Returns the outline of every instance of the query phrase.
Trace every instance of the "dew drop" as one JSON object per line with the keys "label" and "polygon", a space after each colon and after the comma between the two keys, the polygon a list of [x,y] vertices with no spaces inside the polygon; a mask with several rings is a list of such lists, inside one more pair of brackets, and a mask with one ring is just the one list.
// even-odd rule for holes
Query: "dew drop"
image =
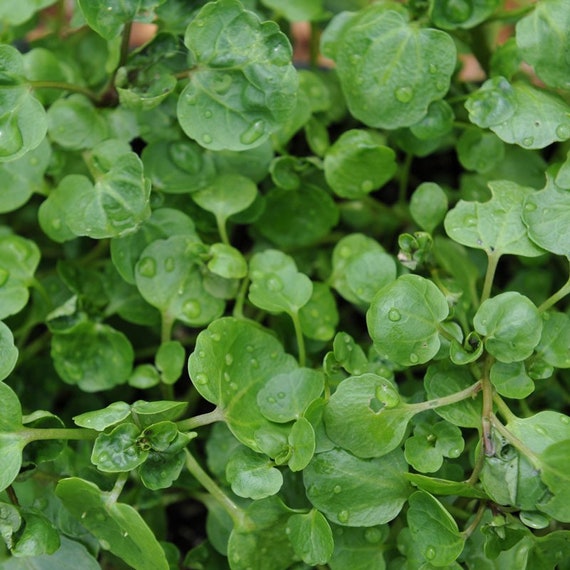
{"label": "dew drop", "polygon": [[428,546],[424,553],[424,555],[428,560],[432,560],[434,559],[436,555],[436,551],[434,547],[432,546]]}
{"label": "dew drop", "polygon": [[284,392],[279,392],[277,395],[279,399],[284,399],[286,397],[286,393]]}
{"label": "dew drop", "polygon": [[245,145],[250,145],[254,143],[260,139],[265,133],[266,128],[264,120],[257,120],[245,131],[241,134],[240,139],[241,143]]}
{"label": "dew drop", "polygon": [[271,404],[272,404],[276,403],[276,399],[274,397],[270,396],[267,398],[267,402]]}
{"label": "dew drop", "polygon": [[472,216],[467,216],[464,220],[464,224],[467,226],[475,226],[477,222],[476,218]]}
{"label": "dew drop", "polygon": [[541,435],[546,435],[547,432],[546,431],[544,427],[540,426],[536,426],[535,429],[535,431]]}
{"label": "dew drop", "polygon": [[170,257],[167,257],[164,264],[166,272],[172,272],[175,268],[175,262],[174,258]]}
{"label": "dew drop", "polygon": [[250,361],[250,366],[255,369],[259,368],[259,363],[257,359],[253,358]]}
{"label": "dew drop", "polygon": [[205,358],[206,354],[205,351],[201,350],[198,352],[198,356],[201,358]]}
{"label": "dew drop", "polygon": [[374,188],[374,182],[371,180],[366,179],[368,180],[364,180],[361,184],[361,190],[366,193],[371,192]]}
{"label": "dew drop", "polygon": [[231,378],[228,372],[224,372],[223,375],[224,381],[228,383],[230,382]]}
{"label": "dew drop", "polygon": [[399,88],[395,90],[394,94],[397,100],[402,103],[407,103],[411,101],[414,95],[412,88],[408,86],[404,86]]}
{"label": "dew drop", "polygon": [[561,422],[566,425],[569,424],[570,424],[570,417],[566,416],[561,416],[560,419]]}
{"label": "dew drop", "polygon": [[448,85],[445,80],[441,80],[436,82],[436,89],[439,91],[446,91],[448,87]]}
{"label": "dew drop", "polygon": [[190,319],[194,319],[200,316],[201,312],[201,306],[197,301],[191,300],[185,302],[182,307],[182,311],[185,316]]}
{"label": "dew drop", "polygon": [[212,87],[215,92],[219,94],[225,94],[230,88],[233,82],[231,75],[226,73],[221,74],[217,74],[214,79],[212,83]]}
{"label": "dew drop", "polygon": [[522,145],[526,147],[528,147],[532,146],[534,142],[534,138],[532,137],[525,137],[522,141]]}
{"label": "dew drop", "polygon": [[139,273],[144,277],[151,278],[156,275],[156,263],[154,259],[150,257],[147,257],[142,259],[139,263]]}
{"label": "dew drop", "polygon": [[102,548],[106,550],[110,550],[110,545],[106,540],[102,539],[99,542]]}
{"label": "dew drop", "polygon": [[0,287],[4,286],[8,280],[10,273],[6,270],[2,268],[0,268]]}
{"label": "dew drop", "polygon": [[213,140],[211,135],[207,134],[203,134],[202,137],[202,139],[203,143],[208,144],[212,143]]}
{"label": "dew drop", "polygon": [[556,134],[559,139],[564,140],[569,139],[570,137],[570,125],[568,124],[560,124],[556,129]]}
{"label": "dew drop", "polygon": [[336,495],[337,494],[341,493],[342,489],[343,488],[339,485],[335,485],[334,489],[333,487],[333,491]]}
{"label": "dew drop", "polygon": [[194,21],[194,23],[197,27],[201,28],[205,26],[205,22],[203,20],[199,19],[198,19]]}
{"label": "dew drop", "polygon": [[274,276],[267,278],[266,283],[267,289],[274,292],[278,292],[282,290],[283,289],[283,285],[282,281],[278,277]]}
{"label": "dew drop", "polygon": [[254,351],[254,347],[252,345],[248,345],[246,346],[246,350],[248,353],[252,353]]}
{"label": "dew drop", "polygon": [[341,510],[337,515],[339,522],[343,523],[347,523],[349,519],[349,514],[347,510]]}
{"label": "dew drop", "polygon": [[230,366],[233,362],[233,356],[229,353],[228,352],[225,356],[225,362],[227,366]]}
{"label": "dew drop", "polygon": [[401,318],[401,314],[399,310],[394,308],[389,311],[388,316],[389,320],[393,322],[398,322]]}
{"label": "dew drop", "polygon": [[430,74],[434,74],[437,73],[438,69],[437,65],[433,64],[430,64],[429,67],[429,72]]}
{"label": "dew drop", "polygon": [[221,340],[221,336],[217,333],[212,333],[210,336],[211,340],[215,342],[219,342]]}
{"label": "dew drop", "polygon": [[454,448],[450,450],[447,455],[450,458],[457,458],[460,456],[461,452],[462,451],[458,448]]}
{"label": "dew drop", "polygon": [[372,544],[374,544],[379,543],[382,539],[382,532],[380,529],[374,528],[368,528],[364,533],[364,537],[366,541]]}
{"label": "dew drop", "polygon": [[197,373],[195,380],[196,384],[203,385],[207,384],[208,380],[207,376],[205,374],[201,373],[199,373],[198,375]]}
{"label": "dew drop", "polygon": [[233,391],[237,391],[238,387],[237,383],[233,382],[231,382],[229,386],[230,386],[230,387]]}
{"label": "dew drop", "polygon": [[531,212],[536,210],[537,209],[537,205],[534,203],[530,202],[525,205],[525,210]]}
{"label": "dew drop", "polygon": [[285,534],[290,535],[291,533],[292,532],[290,527],[286,527],[285,532]]}
{"label": "dew drop", "polygon": [[419,359],[418,355],[414,353],[410,353],[409,358],[410,362],[413,364],[417,363],[419,360]]}

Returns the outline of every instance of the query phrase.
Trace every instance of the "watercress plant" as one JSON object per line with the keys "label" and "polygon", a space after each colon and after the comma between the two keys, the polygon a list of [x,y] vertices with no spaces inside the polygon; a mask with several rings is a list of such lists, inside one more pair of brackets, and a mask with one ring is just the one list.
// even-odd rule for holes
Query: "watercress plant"
{"label": "watercress plant", "polygon": [[[7,570],[85,568],[280,570],[315,568],[337,570],[570,569],[570,317],[568,313],[570,238],[570,6],[566,0],[523,1],[508,8],[499,0],[364,1],[176,0],[3,0],[0,10],[0,567]],[[310,24],[308,65],[294,65],[292,46],[300,20]],[[153,33],[143,45],[129,47],[133,24],[153,22]]]}

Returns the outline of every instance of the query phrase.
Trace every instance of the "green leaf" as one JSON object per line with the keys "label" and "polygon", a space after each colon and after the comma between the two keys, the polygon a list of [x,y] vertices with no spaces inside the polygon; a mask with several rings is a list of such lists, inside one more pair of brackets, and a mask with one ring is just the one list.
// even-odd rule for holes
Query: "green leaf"
{"label": "green leaf", "polygon": [[354,129],[344,132],[327,151],[324,161],[324,169],[326,181],[338,196],[349,199],[358,199],[383,186],[394,176],[397,168],[394,151],[382,143],[382,139],[369,131]]}
{"label": "green leaf", "polygon": [[111,40],[120,34],[124,24],[128,23],[134,20],[142,0],[78,0],[78,3],[88,25],[106,40]]}
{"label": "green leaf", "polygon": [[470,95],[465,104],[471,122],[482,128],[488,128],[505,122],[513,117],[517,109],[517,105],[516,96],[513,87],[508,80],[501,76],[497,76],[485,81],[481,87]]}
{"label": "green leaf", "polygon": [[[411,25],[400,10],[396,11],[381,4],[371,6],[347,17],[346,13],[340,14],[342,28],[335,40],[335,51],[324,54],[334,59],[350,112],[367,126],[390,129],[413,125],[424,117],[431,102],[440,99],[446,94],[456,61],[455,47],[450,36],[443,31]],[[335,28],[335,19],[328,27]],[[327,42],[326,33],[323,42]]]}
{"label": "green leaf", "polygon": [[529,199],[535,192],[532,188],[520,186],[516,183],[508,181],[495,181],[488,184],[492,194],[491,199],[483,203],[460,200],[456,205],[447,215],[444,222],[446,232],[453,240],[470,247],[483,250],[489,255],[511,254],[535,257],[545,253],[531,239],[522,218],[526,213],[528,207],[525,203],[525,199]]}
{"label": "green leaf", "polygon": [[304,471],[303,476],[308,498],[315,507],[325,514],[330,521],[345,526],[373,526],[389,522],[397,516],[406,500],[411,489],[405,477],[407,466],[402,451],[396,450],[380,458],[360,459],[341,449],[336,448],[316,455]]}
{"label": "green leaf", "polygon": [[522,218],[528,229],[529,238],[540,247],[559,255],[570,256],[570,240],[563,229],[570,219],[570,192],[565,189],[558,187],[552,177],[547,174],[547,184],[543,189],[526,197]]}
{"label": "green leaf", "polygon": [[176,401],[164,400],[149,402],[142,400],[138,400],[132,405],[131,410],[133,418],[138,425],[144,428],[163,421],[174,421],[183,413],[187,406],[187,402],[181,401]]}
{"label": "green leaf", "polygon": [[56,371],[65,383],[79,386],[83,391],[92,392],[109,389],[126,382],[131,374],[134,358],[134,351],[128,338],[121,332],[106,324],[88,321],[80,324],[68,333],[54,335],[51,345],[51,355]]}
{"label": "green leaf", "polygon": [[565,50],[570,48],[570,16],[567,10],[567,3],[563,0],[548,0],[536,5],[530,13],[516,23],[516,43],[523,59],[532,66],[537,75],[549,86],[555,88],[568,89],[570,85],[568,77],[570,70],[570,64],[564,56]]}
{"label": "green leaf", "polygon": [[464,443],[460,429],[455,425],[445,422],[438,422],[432,425],[427,422],[420,422],[415,426],[413,435],[405,441],[405,456],[408,463],[416,470],[423,473],[436,471],[440,469],[444,461],[443,457],[456,458],[463,452]]}
{"label": "green leaf", "polygon": [[55,3],[56,0],[5,0],[0,7],[0,21],[2,21],[3,25],[9,25],[17,26],[22,24],[28,20],[37,12],[50,5]]}
{"label": "green leaf", "polygon": [[59,549],[60,545],[60,536],[58,531],[48,519],[40,512],[34,509],[26,508],[21,511],[23,518],[23,527],[18,534],[17,540],[11,549],[11,554],[15,557],[20,558],[47,555],[51,555]]}
{"label": "green leaf", "polygon": [[29,296],[28,288],[33,282],[35,272],[40,261],[40,251],[35,242],[19,236],[7,234],[0,237],[0,320],[17,313],[23,309],[28,302]]}
{"label": "green leaf", "polygon": [[118,401],[110,404],[105,408],[98,410],[83,413],[73,417],[75,424],[81,427],[102,431],[111,426],[118,424],[127,418],[131,412],[131,406],[124,402]]}
{"label": "green leaf", "polygon": [[46,113],[44,108],[34,96],[25,81],[24,76],[24,65],[22,56],[14,47],[7,45],[0,45],[0,74],[2,78],[2,96],[0,100],[0,163],[17,159],[40,144],[46,135],[47,127]]}
{"label": "green leaf", "polygon": [[500,0],[430,0],[430,15],[433,23],[440,28],[453,30],[458,28],[467,29],[472,28],[479,24],[491,16],[500,4]]}
{"label": "green leaf", "polygon": [[327,434],[337,445],[359,457],[363,458],[384,456],[400,445],[406,432],[409,420],[417,413],[414,408],[400,402],[400,396],[391,382],[374,374],[367,373],[359,376],[352,376],[342,381],[329,400],[324,412],[324,418]]}
{"label": "green leaf", "polygon": [[0,175],[4,185],[0,199],[0,213],[10,212],[18,209],[28,201],[34,192],[41,193],[45,191],[45,185],[44,174],[49,163],[51,155],[51,150],[49,144],[45,138],[37,147],[29,151],[24,156],[6,163],[0,162]]}
{"label": "green leaf", "polygon": [[457,147],[457,152],[460,163],[467,169],[476,171],[480,173],[486,173],[493,170],[500,165],[504,158],[505,154],[505,144],[493,133],[485,132],[480,129],[474,128],[470,128],[465,130],[458,140]]}
{"label": "green leaf", "polygon": [[156,354],[155,359],[156,368],[160,371],[162,381],[167,384],[173,384],[179,379],[186,361],[186,356],[184,348],[179,341],[174,340],[162,343],[159,348]]}
{"label": "green leaf", "polygon": [[307,564],[311,566],[326,564],[330,559],[333,553],[334,547],[334,541],[331,528],[325,517],[317,509],[312,509],[309,513],[292,515],[287,522],[286,532],[297,555]]}
{"label": "green leaf", "polygon": [[284,4],[278,0],[262,0],[262,4],[283,15],[289,22],[310,21],[318,21],[324,16],[323,4],[323,0],[291,0]]}
{"label": "green leaf", "polygon": [[[145,487],[154,491],[169,488],[178,478],[185,464],[185,455],[183,451],[176,453],[158,453],[151,450],[146,460],[139,468],[139,474]],[[190,438],[184,436],[183,441],[188,442]]]}
{"label": "green leaf", "polygon": [[367,323],[370,335],[378,351],[399,364],[407,366],[425,363],[435,356],[441,346],[438,332],[440,324],[448,315],[449,309],[445,297],[434,283],[418,275],[403,275],[391,284],[380,290],[374,298],[367,313]]}
{"label": "green leaf", "polygon": [[448,202],[446,194],[438,184],[430,182],[425,182],[418,186],[412,195],[410,202],[410,213],[415,222],[424,230],[431,233],[442,221],[448,209]]}
{"label": "green leaf", "polygon": [[208,149],[217,150],[223,149],[242,150],[258,146],[268,139],[271,133],[289,118],[295,106],[298,81],[296,73],[291,63],[291,46],[275,22],[261,22],[255,14],[243,8],[237,0],[220,0],[206,4],[187,27],[184,42],[188,49],[190,62],[196,67],[191,72],[189,81],[178,99],[177,113],[180,124],[187,135]]}
{"label": "green leaf", "polygon": [[156,240],[144,249],[135,268],[135,279],[140,292],[144,299],[159,310],[169,319],[178,319],[186,324],[194,326],[207,324],[222,314],[225,305],[224,301],[211,295],[205,288],[199,253],[201,246],[197,239],[186,235],[176,235],[166,239]]}
{"label": "green leaf", "polygon": [[[549,490],[554,496],[549,498],[538,506],[540,509],[556,519],[563,522],[570,522],[570,490],[570,439],[555,443],[546,448],[540,456],[541,468],[541,472],[540,476],[543,482],[548,486]],[[570,418],[563,416],[567,423],[570,423]]]}
{"label": "green leaf", "polygon": [[289,314],[296,314],[311,298],[313,286],[311,281],[305,274],[298,272],[294,259],[280,251],[270,249],[263,252],[254,254],[250,262],[250,271],[251,285],[249,291],[249,299],[253,304],[262,309],[275,313],[285,312]]}
{"label": "green leaf", "polygon": [[247,263],[240,251],[228,245],[220,243],[214,243],[210,248],[209,253],[211,257],[207,264],[208,269],[213,273],[227,279],[243,279],[247,274]]}
{"label": "green leaf", "polygon": [[412,135],[421,141],[440,138],[450,133],[453,127],[454,117],[453,110],[449,104],[443,100],[438,100],[431,103],[428,108],[427,114],[419,121],[410,127],[410,131]]}
{"label": "green leaf", "polygon": [[272,189],[266,197],[264,210],[255,223],[255,227],[264,236],[279,247],[285,249],[312,246],[329,234],[330,230],[337,224],[339,216],[338,209],[329,192],[316,185],[304,182],[301,190],[289,190],[281,188]]}
{"label": "green leaf", "polygon": [[109,493],[102,492],[95,484],[78,478],[74,477],[60,480],[57,485],[55,493],[61,500],[68,511],[80,521],[82,525],[96,537],[103,548],[110,551],[136,570],[168,570],[169,566],[164,551],[154,535],[141,516],[132,506],[110,500]]}
{"label": "green leaf", "polygon": [[313,282],[313,290],[310,300],[299,310],[299,318],[303,334],[308,338],[316,340],[326,341],[331,340],[335,333],[339,320],[339,315],[335,298],[327,284],[317,282]]}
{"label": "green leaf", "polygon": [[487,495],[476,487],[467,483],[447,480],[409,472],[406,476],[409,481],[415,486],[434,495],[453,496],[460,496],[469,498],[486,499]]}
{"label": "green leaf", "polygon": [[311,423],[304,417],[300,417],[293,425],[288,436],[288,443],[290,447],[291,454],[288,460],[288,466],[291,471],[296,472],[305,469],[313,457],[316,449],[316,433]]}
{"label": "green leaf", "polygon": [[485,347],[489,353],[503,363],[509,363],[521,361],[529,357],[540,340],[542,328],[542,320],[536,306],[526,297],[516,292],[505,292],[483,302],[474,317],[473,322],[475,329],[484,339]]}
{"label": "green leaf", "polygon": [[291,356],[285,354],[281,345],[271,334],[251,322],[229,318],[223,318],[215,321],[205,330],[198,335],[194,352],[189,357],[188,370],[193,383],[199,393],[206,399],[222,409],[228,426],[238,440],[257,452],[262,452],[256,440],[256,433],[262,428],[272,430],[274,425],[262,415],[257,403],[257,394],[273,376],[289,373],[297,367],[296,362]]}
{"label": "green leaf", "polygon": [[14,368],[18,359],[19,352],[14,343],[14,338],[12,333],[8,326],[7,326],[2,322],[0,322],[0,381],[8,377]]}
{"label": "green leaf", "polygon": [[385,570],[386,566],[382,544],[387,539],[387,525],[364,528],[333,527],[334,549],[333,555],[329,562],[330,570],[344,570],[348,568],[352,570],[369,570],[373,568],[377,570]]}
{"label": "green leaf", "polygon": [[321,371],[305,368],[299,368],[288,373],[276,375],[269,379],[257,395],[257,403],[261,412],[268,420],[280,423],[285,423],[299,418],[310,404],[322,394],[324,387],[324,377]]}
{"label": "green leaf", "polygon": [[2,449],[0,456],[0,491],[6,489],[14,480],[19,473],[22,462],[22,451],[26,442],[15,433],[23,428],[22,423],[22,416],[21,405],[15,392],[3,382],[0,382],[0,445]]}
{"label": "green leaf", "polygon": [[101,471],[113,473],[130,471],[144,462],[148,455],[148,451],[143,450],[137,442],[141,429],[132,423],[124,423],[117,426],[109,433],[101,433],[95,441],[91,456],[91,460]]}
{"label": "green leaf", "polygon": [[547,312],[542,314],[542,333],[540,341],[535,349],[538,355],[547,363],[557,368],[570,368],[570,317],[564,313],[552,312]]}
{"label": "green leaf", "polygon": [[259,454],[244,446],[242,446],[234,451],[227,464],[226,469],[226,477],[231,486],[234,493],[239,496],[256,500],[265,498],[276,494],[280,489],[283,484],[283,477],[280,471],[274,467],[273,463],[270,459]]}
{"label": "green leaf", "polygon": [[447,566],[457,559],[464,547],[465,539],[458,529],[457,524],[453,518],[438,500],[424,491],[417,491],[408,498],[409,506],[407,518],[412,537],[416,541],[426,560],[434,566]]}
{"label": "green leaf", "polygon": [[527,397],[534,391],[535,387],[534,383],[527,373],[525,367],[524,362],[513,362],[509,363],[499,362],[495,362],[491,368],[490,373],[490,379],[499,394],[508,398],[522,399]]}

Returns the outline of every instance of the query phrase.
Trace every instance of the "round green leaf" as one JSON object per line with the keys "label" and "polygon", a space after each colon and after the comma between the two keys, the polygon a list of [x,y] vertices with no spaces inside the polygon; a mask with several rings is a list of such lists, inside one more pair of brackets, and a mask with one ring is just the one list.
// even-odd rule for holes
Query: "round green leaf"
{"label": "round green leaf", "polygon": [[199,334],[194,352],[189,356],[188,369],[193,384],[202,396],[222,409],[229,428],[240,441],[255,451],[261,451],[256,438],[261,428],[266,428],[272,433],[275,425],[264,417],[257,404],[257,394],[273,376],[290,372],[297,367],[295,359],[284,353],[282,346],[273,335],[249,321],[226,318],[215,320],[206,330]]}
{"label": "round green leaf", "polygon": [[240,446],[231,456],[226,467],[226,477],[231,486],[234,493],[240,497],[249,498],[256,500],[275,495],[280,489],[283,484],[283,477],[280,471],[274,467],[272,461],[246,447]]}
{"label": "round green leaf", "polygon": [[138,288],[143,298],[169,318],[176,319],[193,326],[207,324],[222,314],[224,307],[224,301],[209,294],[204,286],[199,249],[195,253],[196,247],[201,245],[192,236],[177,235],[166,239],[154,241],[143,250],[135,268],[135,277]]}
{"label": "round green leaf", "polygon": [[343,380],[329,400],[324,412],[324,418],[327,434],[337,445],[360,457],[382,457],[399,446],[406,432],[408,422],[416,413],[414,409],[400,402],[398,393],[389,381],[374,374],[367,373],[360,376],[353,376]]}
{"label": "round green leaf", "polygon": [[10,25],[17,26],[23,24],[32,17],[35,13],[48,6],[56,2],[54,0],[7,0],[0,5],[0,20],[5,25],[9,27]]}
{"label": "round green leaf", "polygon": [[159,384],[161,379],[160,374],[156,368],[156,367],[150,364],[144,364],[135,366],[131,375],[128,380],[128,384],[133,387],[140,389],[147,389]]}
{"label": "round green leaf", "polygon": [[460,200],[453,209],[449,211],[444,222],[446,232],[455,241],[473,248],[482,249],[489,255],[511,254],[532,257],[540,256],[545,252],[529,239],[529,233],[522,219],[523,212],[527,212],[528,208],[525,204],[525,200],[535,194],[535,190],[529,187],[524,187],[510,181],[495,181],[488,184],[492,194],[491,199],[483,203]]}
{"label": "round green leaf", "polygon": [[26,508],[21,511],[24,520],[23,531],[19,533],[17,539],[11,549],[12,556],[25,558],[52,554],[60,548],[60,536],[58,531],[47,517],[37,510],[29,508]]}
{"label": "round green leaf", "polygon": [[555,88],[568,89],[570,85],[570,63],[565,55],[570,47],[570,16],[567,3],[563,0],[550,0],[536,4],[531,12],[516,23],[516,43],[523,59],[532,66],[537,75],[549,86]]}
{"label": "round green leaf", "polygon": [[528,229],[528,234],[531,240],[542,248],[559,255],[570,256],[570,239],[565,229],[570,221],[570,192],[557,186],[552,177],[547,174],[547,183],[544,189],[527,195],[522,214],[522,218]]}
{"label": "round green leaf", "polygon": [[18,475],[22,462],[22,451],[26,442],[19,437],[16,432],[22,429],[22,414],[21,405],[15,392],[8,386],[4,383],[0,381],[0,445],[2,449],[0,456],[0,490],[2,491],[8,487]]}
{"label": "round green leaf", "polygon": [[0,381],[4,380],[11,373],[15,366],[17,361],[19,352],[14,343],[14,340],[12,332],[9,327],[2,322],[0,322]]}
{"label": "round green leaf", "polygon": [[386,525],[381,525],[369,528],[333,527],[334,549],[333,555],[329,562],[330,570],[344,570],[348,568],[352,570],[385,570],[386,566],[382,544],[387,539],[388,529]]}
{"label": "round green leaf", "polygon": [[162,343],[159,348],[156,354],[155,359],[156,368],[161,372],[161,380],[167,384],[173,384],[179,379],[186,361],[186,356],[184,348],[179,341],[174,340]]}
{"label": "round green leaf", "polygon": [[250,271],[251,285],[249,291],[249,299],[253,304],[262,309],[276,313],[285,312],[289,314],[296,314],[311,298],[313,286],[311,281],[305,274],[298,272],[294,259],[278,250],[267,250],[263,252],[254,254],[250,262]]}
{"label": "round green leaf", "polygon": [[134,20],[140,5],[140,0],[78,0],[79,6],[89,26],[107,40],[111,40],[120,34],[124,24],[129,23]]}
{"label": "round green leaf", "polygon": [[131,406],[125,402],[119,401],[112,403],[105,408],[98,410],[83,413],[73,417],[73,420],[78,426],[99,431],[103,431],[108,427],[112,426],[121,422],[130,415]]}
{"label": "round green leaf", "polygon": [[34,96],[32,90],[27,86],[23,77],[24,67],[22,55],[13,47],[8,45],[0,45],[0,73],[2,77],[2,96],[0,100],[0,163],[17,159],[40,144],[46,135],[47,127],[46,113],[44,108]]}
{"label": "round green leaf", "polygon": [[217,150],[223,149],[242,150],[258,146],[264,142],[276,128],[286,121],[295,107],[298,79],[291,62],[291,46],[275,22],[261,22],[254,13],[244,9],[237,0],[219,0],[205,5],[187,27],[184,41],[189,50],[190,61],[196,66],[190,74],[189,82],[183,90],[178,101],[177,114],[181,127],[189,137],[208,149]]}
{"label": "round green leaf", "polygon": [[10,315],[16,314],[24,308],[28,302],[29,296],[28,288],[32,283],[36,269],[40,261],[40,252],[35,242],[16,235],[9,234],[0,236],[0,320]]}
{"label": "round green leaf", "polygon": [[303,183],[301,190],[289,190],[282,188],[274,188],[266,195],[265,207],[255,224],[255,228],[264,236],[279,247],[286,249],[310,246],[327,236],[332,228],[337,224],[339,216],[338,209],[329,192],[313,184]]}
{"label": "round green leaf", "polygon": [[457,143],[457,152],[460,163],[468,170],[474,170],[480,173],[485,173],[491,171],[502,163],[505,155],[505,144],[493,133],[485,132],[476,128],[469,128],[464,131]]}
{"label": "round green leaf", "polygon": [[80,324],[68,333],[54,335],[51,346],[51,354],[56,371],[66,383],[79,386],[83,391],[92,392],[109,389],[126,382],[131,374],[134,357],[134,351],[127,337],[121,332],[114,329],[109,325],[87,321]]}
{"label": "round green leaf", "polygon": [[515,115],[517,108],[517,103],[515,94],[512,85],[504,77],[498,76],[485,81],[481,87],[470,95],[465,104],[465,106],[469,113],[469,120],[483,129],[503,123]]}
{"label": "round green leaf", "polygon": [[570,510],[569,506],[570,496],[569,490],[570,486],[570,439],[551,445],[544,450],[540,456],[541,466],[541,479],[548,487],[553,496],[550,497],[538,506],[540,510],[563,522],[570,523]]}
{"label": "round green leaf", "polygon": [[313,282],[313,290],[312,295],[308,302],[299,310],[299,318],[303,334],[310,339],[325,341],[331,340],[335,333],[339,320],[339,316],[335,298],[330,289],[325,283]]}
{"label": "round green leaf", "polygon": [[450,30],[459,28],[466,29],[472,28],[484,21],[497,9],[500,4],[500,0],[430,0],[430,15],[433,22],[437,27]]}
{"label": "round green leaf", "polygon": [[428,108],[427,114],[419,121],[410,127],[410,131],[418,140],[425,140],[436,139],[444,136],[452,131],[454,119],[454,114],[450,105],[443,100],[438,100],[431,103]]}
{"label": "round green leaf", "polygon": [[262,414],[269,420],[279,423],[285,423],[299,418],[312,401],[320,396],[324,388],[324,375],[319,371],[306,368],[300,368],[287,373],[273,376],[257,394],[257,402]]}
{"label": "round green leaf", "polygon": [[288,461],[288,466],[291,471],[296,472],[305,469],[313,457],[316,449],[316,436],[315,431],[311,423],[304,417],[300,417],[293,425],[289,434],[288,439],[291,454]]}
{"label": "round green leaf", "polygon": [[380,458],[360,459],[341,449],[336,448],[316,455],[304,471],[303,476],[308,498],[314,506],[319,510],[331,521],[339,525],[369,527],[389,522],[397,516],[411,491],[411,487],[404,476],[407,471],[407,464],[400,449]]}
{"label": "round green leaf", "polygon": [[541,339],[535,350],[542,359],[549,364],[557,368],[570,368],[570,317],[564,313],[548,312],[542,314],[543,323]]}
{"label": "round green leaf", "polygon": [[349,17],[345,13],[337,16],[342,22],[343,26],[336,40],[334,53],[329,54],[336,62],[339,76],[349,109],[354,116],[368,126],[391,129],[413,125],[425,115],[431,102],[440,99],[446,94],[456,61],[456,51],[452,38],[443,31],[411,25],[401,11],[390,9],[381,4],[374,4]]}
{"label": "round green leaf", "polygon": [[187,403],[183,401],[176,401],[164,400],[149,402],[142,400],[138,400],[132,405],[131,410],[134,419],[137,424],[142,427],[146,427],[151,426],[159,422],[170,421],[176,420],[185,410]]}
{"label": "round green leaf", "polygon": [[491,368],[490,373],[490,379],[499,394],[508,398],[521,399],[525,398],[533,392],[535,388],[534,382],[528,375],[523,362],[513,362],[509,363],[499,362],[495,362]]}
{"label": "round green leaf", "polygon": [[176,453],[159,453],[150,451],[148,456],[144,463],[139,467],[139,474],[145,487],[151,490],[157,490],[169,488],[179,476],[185,464],[186,457],[184,452],[180,451]]}
{"label": "round green leaf", "polygon": [[221,243],[216,243],[211,246],[209,251],[211,258],[207,264],[209,271],[226,279],[241,279],[247,275],[247,263],[240,251],[228,245]]}
{"label": "round green leaf", "polygon": [[345,131],[328,150],[325,156],[324,163],[325,178],[329,185],[338,196],[349,199],[358,199],[381,187],[393,177],[397,168],[394,151],[385,145],[372,132],[354,129]]}
{"label": "round green leaf", "polygon": [[378,351],[399,364],[406,366],[425,363],[436,355],[440,347],[440,341],[438,333],[439,325],[448,315],[449,309],[445,296],[432,282],[420,276],[411,274],[399,277],[396,281],[380,290],[373,300],[367,314],[367,323],[370,335],[374,342]]}
{"label": "round green leaf", "polygon": [[332,556],[334,548],[334,541],[331,528],[325,517],[317,509],[312,509],[309,513],[292,515],[287,522],[286,532],[297,555],[307,564],[311,566],[326,564]]}
{"label": "round green leaf", "polygon": [[439,224],[443,220],[448,208],[448,202],[446,194],[438,184],[429,182],[425,182],[418,186],[412,195],[410,202],[410,212],[414,220],[423,229],[428,232],[432,232]]}
{"label": "round green leaf", "polygon": [[506,363],[522,361],[530,356],[540,340],[542,328],[542,321],[537,308],[528,298],[516,292],[505,292],[483,302],[474,317],[473,322],[476,331],[485,338],[484,342],[486,350],[500,361]]}
{"label": "round green leaf", "polygon": [[148,455],[148,450],[144,450],[137,442],[141,429],[132,423],[124,423],[117,426],[109,433],[101,433],[95,441],[91,456],[91,460],[101,471],[108,472],[123,472],[130,471],[145,461]]}
{"label": "round green leaf", "polygon": [[427,562],[435,566],[446,566],[453,563],[464,549],[465,538],[459,531],[457,524],[453,518],[440,502],[427,492],[423,491],[417,491],[408,498],[409,508],[407,515],[408,524],[413,538],[417,544]]}

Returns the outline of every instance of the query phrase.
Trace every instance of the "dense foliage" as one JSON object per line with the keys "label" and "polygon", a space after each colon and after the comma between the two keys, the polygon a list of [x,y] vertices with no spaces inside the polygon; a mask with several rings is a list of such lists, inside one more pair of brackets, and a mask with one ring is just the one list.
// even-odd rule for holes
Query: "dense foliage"
{"label": "dense foliage", "polygon": [[[351,0],[216,0],[3,0],[0,6],[0,384],[0,567],[4,570],[81,568],[295,570],[566,569],[570,568],[570,317],[568,313],[570,234],[570,1],[546,0],[505,8],[500,0],[410,0],[406,2]],[[293,66],[290,40],[297,21],[310,22],[309,63]],[[144,46],[128,49],[133,22],[154,22],[158,30]]]}

